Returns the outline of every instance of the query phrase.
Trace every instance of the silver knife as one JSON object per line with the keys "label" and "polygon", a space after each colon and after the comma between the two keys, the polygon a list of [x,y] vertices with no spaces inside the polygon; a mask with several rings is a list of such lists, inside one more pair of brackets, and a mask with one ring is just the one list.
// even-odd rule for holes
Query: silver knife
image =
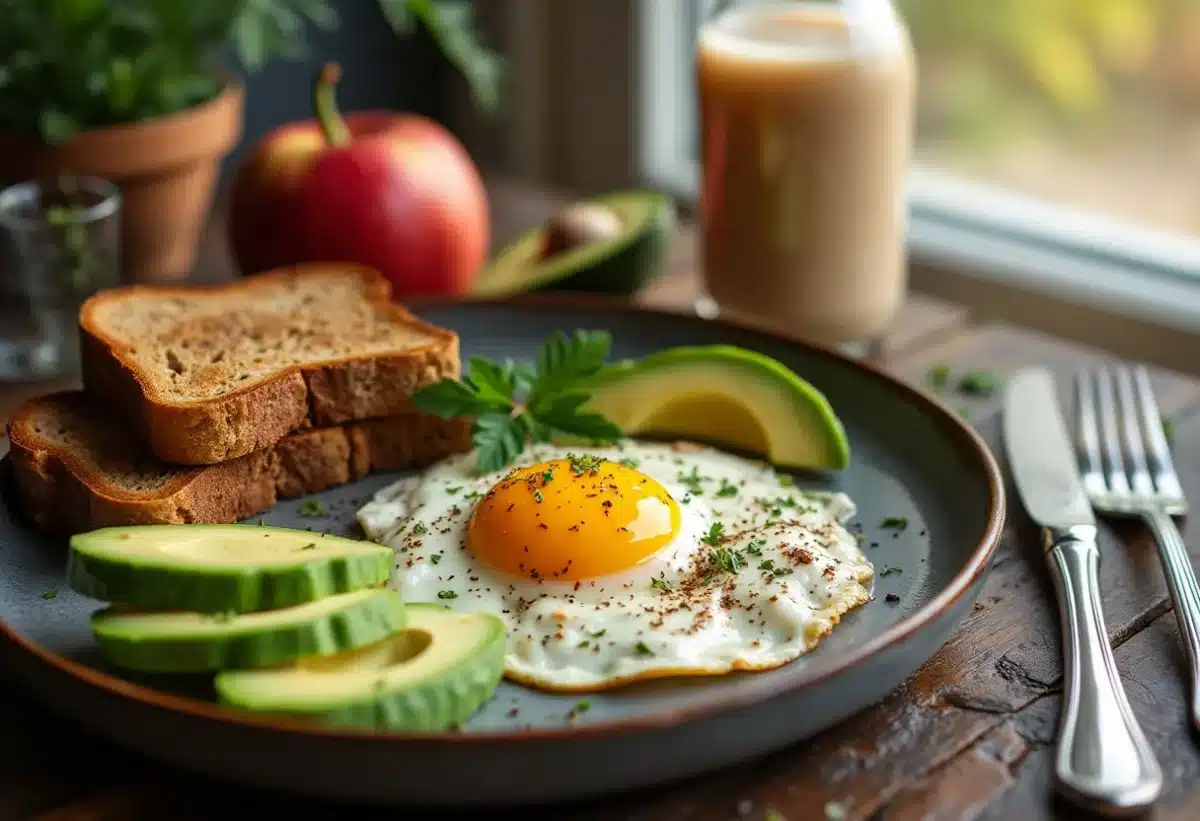
{"label": "silver knife", "polygon": [[1056,784],[1064,797],[1092,811],[1115,817],[1146,811],[1162,790],[1162,772],[1127,700],[1114,661],[1102,611],[1098,577],[1099,556],[1094,515],[1082,487],[1076,457],[1063,420],[1051,374],[1044,368],[1030,368],[1017,373],[1009,382],[1004,399],[1002,426],[1009,462],[1020,497],[1031,518],[1042,528],[1045,552],[1054,580],[1062,625],[1065,697],[1055,761]]}

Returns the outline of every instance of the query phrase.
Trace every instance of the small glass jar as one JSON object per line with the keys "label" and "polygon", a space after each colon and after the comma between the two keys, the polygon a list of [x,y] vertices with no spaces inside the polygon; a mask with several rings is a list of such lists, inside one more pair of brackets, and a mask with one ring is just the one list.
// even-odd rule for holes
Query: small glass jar
{"label": "small glass jar", "polygon": [[0,192],[0,380],[31,380],[75,375],[79,362],[78,311],[84,300],[100,290],[120,284],[120,194],[116,185],[100,179],[65,176],[52,181],[19,183]]}
{"label": "small glass jar", "polygon": [[702,157],[701,201],[705,287],[718,312],[763,323],[824,344],[863,343],[881,335],[902,306],[907,282],[905,243],[905,178],[910,161],[915,99],[915,61],[906,27],[889,0],[842,0],[838,2],[735,2],[721,3],[700,30],[696,58]]}

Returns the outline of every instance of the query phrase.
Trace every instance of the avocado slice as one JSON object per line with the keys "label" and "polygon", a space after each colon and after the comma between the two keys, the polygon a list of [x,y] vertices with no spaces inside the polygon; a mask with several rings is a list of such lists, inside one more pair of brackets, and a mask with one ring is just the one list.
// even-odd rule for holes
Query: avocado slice
{"label": "avocado slice", "polygon": [[653,191],[635,190],[617,192],[576,203],[542,226],[526,232],[500,252],[479,275],[472,289],[472,297],[496,298],[529,291],[570,291],[629,296],[664,271],[667,247],[676,223],[676,210],[670,198]]}
{"label": "avocado slice", "polygon": [[293,607],[257,613],[224,614],[138,611],[119,605],[97,612],[91,619],[92,632],[104,656],[115,665],[134,670],[157,673],[203,672],[227,668],[253,668],[281,664],[308,657],[327,656],[375,643],[405,626],[405,609],[399,595],[388,589],[367,589],[333,596]]}
{"label": "avocado slice", "polygon": [[71,537],[67,571],[69,585],[78,592],[97,599],[150,609],[240,613],[288,607],[383,583],[389,579],[394,553],[386,546],[302,530],[250,525],[196,525],[112,526]]}
{"label": "avocado slice", "polygon": [[409,604],[406,629],[377,644],[334,657],[304,660],[283,668],[248,671],[225,671],[218,674],[214,683],[219,697],[224,704],[263,713],[304,717],[338,725],[358,725],[402,731],[442,731],[466,720],[493,695],[501,679],[506,648],[503,621],[484,612],[460,613],[434,604]]}
{"label": "avocado slice", "polygon": [[690,438],[738,448],[763,456],[779,467],[838,471],[849,465],[850,449],[843,426],[825,397],[817,389],[775,359],[731,345],[677,347],[605,368],[587,384],[591,395],[585,407],[601,413],[629,435],[645,434]]}

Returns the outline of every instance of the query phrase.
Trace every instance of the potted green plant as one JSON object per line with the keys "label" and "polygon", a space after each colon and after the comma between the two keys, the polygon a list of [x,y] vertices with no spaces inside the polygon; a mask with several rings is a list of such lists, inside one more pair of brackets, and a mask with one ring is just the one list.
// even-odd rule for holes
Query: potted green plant
{"label": "potted green plant", "polygon": [[[242,132],[243,87],[236,73],[224,67],[230,46],[244,70],[252,71],[272,59],[297,57],[304,53],[307,25],[328,29],[338,23],[330,2],[319,0],[0,0],[0,53],[9,55],[0,65],[0,178],[53,176],[63,172],[107,178],[120,186],[122,195],[121,245],[125,271],[133,279],[154,281],[181,276],[191,269],[222,159],[237,144]],[[468,4],[417,0],[379,0],[387,17],[400,34],[423,24],[452,63],[467,76],[481,103],[493,102],[498,75],[496,59],[475,43]]]}

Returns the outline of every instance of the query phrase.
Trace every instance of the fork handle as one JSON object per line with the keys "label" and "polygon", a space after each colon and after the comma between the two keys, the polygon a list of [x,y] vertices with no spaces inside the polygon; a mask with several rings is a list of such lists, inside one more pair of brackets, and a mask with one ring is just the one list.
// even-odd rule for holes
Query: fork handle
{"label": "fork handle", "polygon": [[1191,721],[1196,728],[1200,730],[1200,588],[1183,537],[1171,516],[1159,509],[1144,513],[1144,518],[1155,537],[1180,631],[1190,668],[1190,705]]}
{"label": "fork handle", "polygon": [[1047,532],[1047,558],[1055,584],[1062,625],[1065,667],[1064,674],[1065,700],[1060,726],[1055,771],[1059,789],[1067,798],[1089,810],[1112,817],[1145,811],[1157,799],[1162,787],[1162,772],[1127,700],[1115,664],[1101,606],[1098,577],[1099,554],[1093,525]]}

